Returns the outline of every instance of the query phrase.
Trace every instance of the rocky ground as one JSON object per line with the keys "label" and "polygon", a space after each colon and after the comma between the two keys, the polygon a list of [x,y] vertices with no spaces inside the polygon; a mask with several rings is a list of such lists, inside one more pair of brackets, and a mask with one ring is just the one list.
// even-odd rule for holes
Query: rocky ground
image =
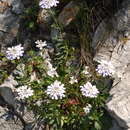
{"label": "rocky ground", "polygon": [[[99,62],[103,59],[107,60],[112,62],[116,68],[116,73],[114,77],[114,81],[112,87],[110,91],[110,97],[106,103],[106,109],[113,118],[113,127],[109,130],[129,130],[130,128],[130,82],[129,78],[130,74],[130,65],[129,67],[130,61],[130,0],[125,0],[122,2],[122,6],[119,7],[111,17],[102,19],[94,28],[92,34],[91,32],[92,38],[92,47],[94,51],[93,58],[94,60]],[[33,46],[33,42],[37,39],[35,38],[50,40],[58,35],[58,31],[54,28],[49,28],[52,21],[49,15],[44,9],[39,11],[37,20],[34,16],[34,21],[38,21],[39,25],[38,29],[34,27],[31,31],[24,26],[27,26],[23,23],[26,18],[26,15],[24,15],[24,19],[21,15],[23,13],[27,6],[31,6],[29,1],[25,2],[18,0],[2,0],[0,3],[0,48],[3,53],[5,49],[8,45],[9,46],[13,45],[20,41],[24,44],[25,50]],[[40,130],[45,129],[41,122],[35,122],[35,119],[33,113],[27,111],[26,106],[24,106],[15,100],[13,96],[13,91],[14,87],[17,83],[13,79],[12,73],[0,86],[0,130],[30,130],[34,129],[35,130]],[[74,20],[79,11],[78,5],[74,2],[69,2],[66,6],[60,5],[64,7],[59,14],[58,18],[59,22],[63,24],[66,28],[68,27],[70,31],[71,29],[68,25]],[[73,43],[77,42],[74,35],[70,35],[70,32],[69,33],[70,39],[72,39]],[[66,32],[65,36],[69,39]],[[68,12],[65,10],[72,9]],[[15,67],[12,70],[13,73]],[[0,61],[0,66],[2,64]],[[109,1],[107,4],[109,5]]]}

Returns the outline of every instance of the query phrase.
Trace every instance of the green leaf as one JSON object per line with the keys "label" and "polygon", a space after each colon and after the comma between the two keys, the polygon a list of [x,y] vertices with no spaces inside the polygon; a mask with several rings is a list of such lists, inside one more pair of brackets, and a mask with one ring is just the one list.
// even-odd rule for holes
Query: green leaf
{"label": "green leaf", "polygon": [[94,124],[94,125],[97,130],[101,130],[101,125],[96,121]]}
{"label": "green leaf", "polygon": [[33,21],[29,23],[29,28],[34,28],[35,24]]}

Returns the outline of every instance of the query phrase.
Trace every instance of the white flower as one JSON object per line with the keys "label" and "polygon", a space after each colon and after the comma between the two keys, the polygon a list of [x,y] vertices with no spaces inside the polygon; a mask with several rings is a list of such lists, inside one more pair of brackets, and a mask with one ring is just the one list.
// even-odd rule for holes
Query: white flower
{"label": "white flower", "polygon": [[87,115],[89,113],[92,107],[90,104],[87,104],[87,106],[83,108],[84,111]]}
{"label": "white flower", "polygon": [[46,68],[46,71],[47,75],[48,75],[53,78],[54,76],[59,77],[58,73],[56,71],[56,67],[55,69],[51,63],[51,59],[48,53],[48,50],[46,49],[42,50],[45,52],[41,53],[41,57],[42,56],[44,60],[44,64]]}
{"label": "white flower", "polygon": [[111,62],[109,61],[110,62],[103,60],[101,60],[100,64],[97,66],[96,71],[104,77],[107,76],[111,76],[115,73],[115,69]]}
{"label": "white flower", "polygon": [[32,71],[30,78],[30,82],[37,81],[39,84],[40,82],[38,78],[35,71],[33,73]]}
{"label": "white flower", "polygon": [[19,45],[18,45],[11,47],[7,48],[6,55],[7,59],[11,60],[18,59],[22,56],[23,56],[24,50],[24,49],[21,45],[20,43]]}
{"label": "white flower", "polygon": [[56,7],[59,2],[58,0],[42,0],[39,2],[39,6],[42,8],[46,9],[50,9],[52,7]]}
{"label": "white flower", "polygon": [[41,51],[43,48],[43,47],[47,46],[46,41],[43,42],[42,40],[38,40],[34,43],[36,43],[36,47],[38,47]]}
{"label": "white flower", "polygon": [[88,82],[82,86],[80,86],[83,97],[84,96],[92,98],[98,97],[97,96],[99,92],[95,85],[93,85],[89,82]]}
{"label": "white flower", "polygon": [[52,64],[50,63],[51,59],[47,58],[45,61],[45,64],[47,68],[47,74],[53,78],[54,76],[58,77],[58,73],[56,72],[56,68],[53,68]]}
{"label": "white flower", "polygon": [[16,89],[17,94],[18,92],[18,97],[16,98],[20,99],[24,99],[29,97],[33,95],[33,90],[27,86],[25,85],[26,86],[22,86]]}
{"label": "white flower", "polygon": [[47,73],[49,76],[53,78],[54,76],[58,77],[58,75],[55,68],[53,68],[49,70],[48,69]]}
{"label": "white flower", "polygon": [[41,53],[40,51],[40,54],[44,60],[47,59],[51,61],[48,51],[48,49],[44,49]]}
{"label": "white flower", "polygon": [[88,75],[89,73],[88,69],[90,68],[87,66],[86,65],[82,73]]}
{"label": "white flower", "polygon": [[57,99],[55,100],[61,99],[66,96],[64,95],[65,91],[64,84],[63,84],[59,81],[56,80],[54,83],[49,86],[48,86],[46,91],[47,95],[50,95],[48,96],[52,99]]}
{"label": "white flower", "polygon": [[71,77],[70,78],[69,84],[70,83],[71,84],[78,83],[77,79],[73,76]]}
{"label": "white flower", "polygon": [[51,63],[51,59],[50,58],[46,58],[44,62],[45,62],[45,64],[49,70],[50,69],[53,68],[52,64]]}

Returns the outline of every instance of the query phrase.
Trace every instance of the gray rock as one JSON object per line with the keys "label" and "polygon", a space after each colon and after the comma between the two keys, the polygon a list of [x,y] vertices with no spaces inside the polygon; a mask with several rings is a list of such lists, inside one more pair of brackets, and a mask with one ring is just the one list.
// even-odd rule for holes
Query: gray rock
{"label": "gray rock", "polygon": [[51,31],[51,37],[52,41],[57,41],[55,40],[59,39],[60,35],[60,31],[58,29],[54,28],[52,28]]}
{"label": "gray rock", "polygon": [[123,130],[123,129],[119,127],[119,126],[115,120],[112,121],[113,126],[108,130]]}
{"label": "gray rock", "polygon": [[[130,66],[128,66],[123,76],[123,79],[121,80],[117,83],[115,79],[113,86],[114,84],[115,86],[111,89],[110,93],[112,97],[112,99],[107,102],[108,111],[109,111],[111,115],[115,117],[115,118],[118,122],[120,126],[124,127],[125,129],[130,128],[130,79],[129,81],[130,73]],[[118,85],[115,85],[116,84]]]}
{"label": "gray rock", "polygon": [[18,15],[22,13],[23,9],[23,3],[22,5],[21,0],[12,0],[12,12]]}
{"label": "gray rock", "polygon": [[59,15],[58,19],[59,23],[61,23],[64,27],[68,25],[75,19],[77,14],[78,14],[79,10],[79,5],[77,4],[73,1],[71,1],[71,2],[67,4]]}
{"label": "gray rock", "polygon": [[11,45],[11,43],[14,39],[16,36],[18,32],[20,19],[19,14],[22,12],[23,6],[21,2],[21,0],[4,0],[0,1],[0,47],[2,48],[6,46]]}
{"label": "gray rock", "polygon": [[8,87],[0,87],[0,94],[4,99],[7,103],[13,106],[15,106],[15,103],[14,96],[11,89]]}
{"label": "gray rock", "polygon": [[[35,123],[35,118],[33,112],[28,110],[24,103],[25,102],[23,102],[16,100],[15,93],[14,93],[16,89],[15,87],[19,84],[18,83],[14,78],[14,76],[17,78],[22,77],[24,72],[24,69],[25,65],[23,64],[19,64],[9,77],[4,81],[4,83],[0,85],[0,95],[4,101],[1,101],[1,104],[9,106],[8,110],[10,111],[10,110],[14,109],[13,116],[15,116],[18,120],[19,118],[18,123],[22,122],[22,124],[19,129],[20,130],[22,130],[24,126],[25,127],[27,127],[24,129],[29,130],[32,130],[33,124],[34,121]],[[16,126],[15,125],[14,122],[11,119],[12,125]],[[9,130],[13,130],[12,126],[11,129],[7,129]],[[6,122],[8,128],[8,122]],[[5,100],[5,104],[3,103]],[[1,124],[1,119],[0,122]],[[1,126],[0,129],[1,130]],[[2,130],[4,130],[3,128]]]}
{"label": "gray rock", "polygon": [[13,76],[10,76],[7,80],[6,79],[2,85],[0,85],[0,94],[7,103],[15,107],[16,104],[15,101],[13,93],[14,86],[18,84],[17,83],[14,79]]}
{"label": "gray rock", "polygon": [[8,114],[6,109],[0,106],[0,130],[23,130],[23,128],[22,124],[18,119],[15,123],[14,121],[13,117],[12,120],[10,116],[9,118],[10,115]]}
{"label": "gray rock", "polygon": [[[47,32],[50,30],[51,26],[53,19],[52,21],[52,16],[50,12],[49,11],[45,9],[41,9],[38,14],[38,16],[37,21],[41,30]],[[45,35],[45,34],[44,33],[44,35]]]}
{"label": "gray rock", "polygon": [[122,7],[113,17],[105,20],[100,24],[95,33],[93,40],[93,46],[96,51],[96,53],[94,59],[95,61],[99,62],[102,60],[111,61],[115,68],[115,75],[112,77],[116,80],[114,80],[113,86],[110,92],[111,97],[109,99],[107,103],[107,109],[113,117],[117,120],[118,124],[126,130],[126,129],[130,129],[130,79],[129,81],[130,73],[130,24],[130,1],[128,0],[124,0]]}
{"label": "gray rock", "polygon": [[43,23],[51,24],[52,20],[52,18],[51,14],[48,10],[44,9],[42,9],[39,11],[38,18],[38,22]]}

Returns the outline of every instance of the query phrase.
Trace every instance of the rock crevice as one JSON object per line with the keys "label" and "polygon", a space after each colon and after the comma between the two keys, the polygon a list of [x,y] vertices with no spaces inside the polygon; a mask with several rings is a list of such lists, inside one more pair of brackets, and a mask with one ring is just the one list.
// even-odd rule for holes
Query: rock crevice
{"label": "rock crevice", "polygon": [[107,105],[107,109],[113,117],[117,120],[119,125],[123,128],[126,129],[130,129],[130,78],[129,80],[130,74],[130,1],[126,0],[122,3],[122,7],[112,18],[104,20],[99,26],[96,31],[93,40],[93,47],[95,48],[96,52],[94,59],[95,61],[99,62],[102,60],[111,61],[115,68],[115,75],[113,76],[114,80],[113,86],[111,90],[110,89],[110,94],[111,96],[106,105]]}

